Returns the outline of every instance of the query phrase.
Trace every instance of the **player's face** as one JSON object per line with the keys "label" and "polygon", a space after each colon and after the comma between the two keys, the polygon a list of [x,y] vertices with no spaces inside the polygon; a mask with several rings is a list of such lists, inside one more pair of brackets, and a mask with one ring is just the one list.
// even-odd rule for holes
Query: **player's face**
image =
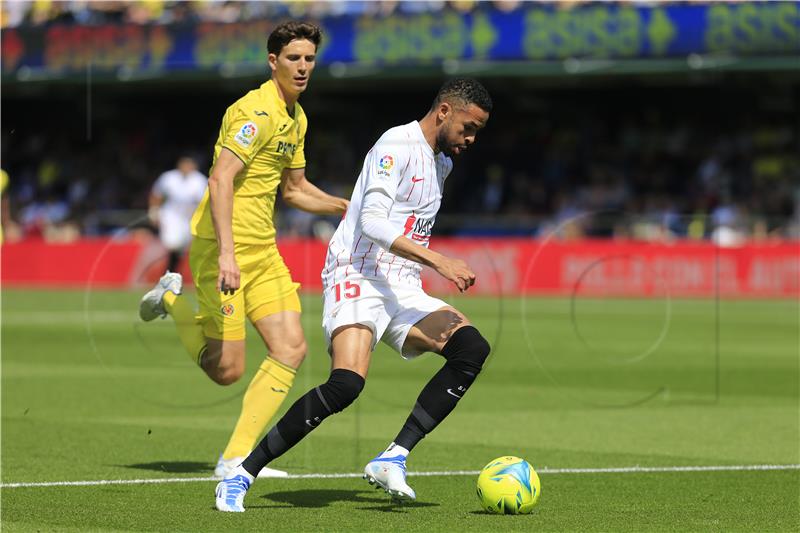
{"label": "player's face", "polygon": [[196,170],[196,166],[193,160],[186,158],[181,158],[178,163],[178,170],[185,176]]}
{"label": "player's face", "polygon": [[312,72],[315,66],[316,54],[316,47],[312,42],[305,39],[291,41],[282,49],[278,55],[269,54],[269,62],[272,73],[273,80],[281,86],[282,90],[297,94],[302,93],[307,87]]}
{"label": "player's face", "polygon": [[473,103],[466,106],[454,106],[443,101],[439,116],[445,115],[437,140],[438,149],[451,157],[460,154],[475,142],[477,132],[485,126],[490,114]]}

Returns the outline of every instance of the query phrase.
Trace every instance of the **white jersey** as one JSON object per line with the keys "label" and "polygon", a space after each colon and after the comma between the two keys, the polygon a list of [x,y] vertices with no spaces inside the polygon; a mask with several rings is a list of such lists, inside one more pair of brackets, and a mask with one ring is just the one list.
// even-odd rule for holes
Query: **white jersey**
{"label": "white jersey", "polygon": [[379,190],[394,201],[389,213],[388,222],[400,234],[423,246],[428,247],[434,221],[440,207],[444,182],[452,169],[452,160],[442,153],[435,154],[426,140],[418,121],[387,130],[367,154],[353,192],[348,209],[330,242],[322,275],[323,287],[328,288],[342,281],[365,278],[394,284],[399,283],[421,287],[420,271],[422,267],[417,263],[392,254],[367,238],[362,233],[359,219],[363,201],[368,192]]}
{"label": "white jersey", "polygon": [[195,210],[202,199],[207,185],[207,178],[198,171],[193,171],[185,177],[178,169],[165,172],[158,178],[153,187],[153,193],[165,199],[159,209],[160,231],[162,241],[169,249],[185,247],[191,239],[190,221]]}

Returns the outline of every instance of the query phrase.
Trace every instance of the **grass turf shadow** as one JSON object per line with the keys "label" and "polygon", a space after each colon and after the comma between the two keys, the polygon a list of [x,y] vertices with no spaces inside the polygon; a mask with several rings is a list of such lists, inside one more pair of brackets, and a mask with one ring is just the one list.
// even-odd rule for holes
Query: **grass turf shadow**
{"label": "grass turf shadow", "polygon": [[126,468],[171,473],[204,473],[211,475],[214,465],[209,463],[203,462],[169,461],[158,461],[160,462],[141,463],[126,465],[117,465]]}
{"label": "grass turf shadow", "polygon": [[[327,507],[336,502],[363,503],[373,505],[366,507],[361,507],[360,510],[368,510],[390,512],[400,509],[438,506],[440,504],[414,501],[401,504],[393,502],[386,497],[374,496],[364,496],[371,493],[363,490],[327,489],[305,489],[301,490],[273,492],[263,495],[262,499],[282,504],[281,507],[320,508]],[[251,508],[264,507],[273,507],[268,505],[266,506],[250,506]]]}

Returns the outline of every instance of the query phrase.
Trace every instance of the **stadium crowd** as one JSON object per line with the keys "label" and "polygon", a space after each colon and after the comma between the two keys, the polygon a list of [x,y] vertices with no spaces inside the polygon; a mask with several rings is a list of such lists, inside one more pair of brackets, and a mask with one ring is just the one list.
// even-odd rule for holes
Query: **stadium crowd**
{"label": "stadium crowd", "polygon": [[[280,2],[257,0],[125,0],[15,0],[0,4],[3,11],[1,20],[4,27],[37,26],[52,24],[70,24],[97,25],[117,23],[156,24],[175,24],[197,22],[234,22],[277,17],[303,17],[318,18],[326,16],[353,15],[384,16],[399,13],[439,12],[446,9],[462,12],[469,12],[479,6],[478,0],[420,0],[410,1],[388,0],[317,0],[313,1],[299,0]],[[499,10],[510,11],[522,4],[522,0],[495,0],[490,3]],[[561,0],[556,4],[559,9],[567,9],[590,2],[586,0]],[[641,4],[653,4],[650,0],[637,2]]]}
{"label": "stadium crowd", "polygon": [[[732,244],[746,238],[800,237],[800,99],[795,82],[770,84],[751,77],[732,90],[719,79],[696,89],[684,80],[673,86],[629,87],[617,80],[616,85],[583,88],[517,90],[506,79],[488,80],[500,103],[480,141],[454,169],[436,233],[539,236],[555,232],[562,238],[589,236],[659,239],[676,237],[715,238]],[[168,86],[166,82],[150,89],[150,100],[137,104],[136,88],[124,96],[108,86],[106,106],[94,101],[84,109],[65,97],[45,108],[4,96],[2,167],[10,174],[8,239],[41,235],[50,240],[71,240],[83,235],[101,235],[145,221],[152,183],[182,155],[192,155],[201,171],[207,171],[225,97],[211,90],[196,96],[197,85]],[[211,0],[193,1],[87,1],[21,0],[1,3],[3,27],[69,24],[230,22],[271,17],[304,17],[475,9],[479,1],[314,1],[276,2]],[[361,157],[382,130],[394,124],[394,117],[404,117],[405,92],[385,85],[367,97],[357,96],[334,105],[315,95],[315,87],[301,100],[311,120],[306,149],[310,176],[324,189],[346,197],[360,169]],[[279,206],[279,227],[284,235],[324,235],[335,221],[324,222],[310,215]],[[492,1],[498,9],[511,10],[520,5],[519,0]],[[345,116],[373,116],[369,124],[341,119]],[[332,91],[328,84],[328,97],[347,94],[344,84]],[[57,121],[61,126],[60,135],[41,125]],[[559,9],[574,7],[583,1],[558,2]],[[88,101],[78,89],[71,98]]]}
{"label": "stadium crowd", "polygon": [[[698,95],[690,89],[673,90],[671,103],[664,106],[660,92],[615,91],[562,94],[562,91],[506,99],[508,109],[499,106],[479,141],[455,167],[436,230],[440,234],[541,236],[556,231],[560,237],[589,236],[658,239],[674,237],[707,238],[721,230],[726,243],[745,238],[800,237],[800,136],[795,112],[736,108],[745,94],[733,94],[727,103],[712,89]],[[56,135],[8,112],[3,131],[3,167],[11,177],[10,195],[12,215],[23,235],[68,241],[82,235],[102,235],[145,218],[151,184],[183,154],[192,155],[206,175],[217,130],[216,115],[210,113],[204,126],[194,126],[179,112],[141,116],[140,111],[118,109],[119,116],[97,124],[90,142],[79,142],[82,124],[73,124],[72,135]],[[342,114],[358,113],[357,107],[329,106],[327,113],[317,112],[312,99],[307,109],[311,122],[306,148],[310,176],[322,189],[347,197],[361,167],[361,158],[383,128],[396,122],[391,115],[368,126],[357,121],[341,121]],[[279,207],[279,228],[283,235],[311,235],[321,227],[314,216]],[[394,99],[389,94],[372,102],[349,105],[375,105],[365,113],[381,118],[380,101]],[[176,136],[173,124],[185,124],[182,134]]]}

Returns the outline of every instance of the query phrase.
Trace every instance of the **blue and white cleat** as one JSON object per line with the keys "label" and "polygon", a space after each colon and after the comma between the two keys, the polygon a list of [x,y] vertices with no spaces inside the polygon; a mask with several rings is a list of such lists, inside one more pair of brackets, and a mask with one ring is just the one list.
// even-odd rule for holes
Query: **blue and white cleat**
{"label": "blue and white cleat", "polygon": [[173,292],[176,296],[182,293],[182,277],[179,273],[175,273],[167,271],[160,279],[154,288],[145,294],[140,301],[139,314],[141,319],[146,322],[151,321],[158,317],[164,318],[167,314],[166,310],[163,303],[163,296],[168,291]]}
{"label": "blue and white cleat", "polygon": [[395,500],[401,501],[412,501],[416,499],[415,491],[406,483],[406,472],[405,457],[401,455],[383,458],[377,457],[368,463],[365,468],[364,479],[377,488],[381,488]]}
{"label": "blue and white cleat", "polygon": [[244,512],[243,500],[252,482],[245,475],[238,474],[219,482],[215,490],[216,502],[216,507],[219,511],[228,512]]}

